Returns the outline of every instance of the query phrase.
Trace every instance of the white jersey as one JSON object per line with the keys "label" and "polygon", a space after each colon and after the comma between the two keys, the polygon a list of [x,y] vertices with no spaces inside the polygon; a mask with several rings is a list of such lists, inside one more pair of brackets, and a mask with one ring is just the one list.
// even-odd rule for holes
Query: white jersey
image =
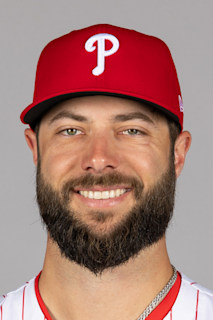
{"label": "white jersey", "polygon": [[[165,298],[147,318],[147,320],[213,320],[213,292],[208,290],[193,282],[185,276],[179,273],[175,284]],[[10,293],[5,296],[0,297],[0,320],[52,320],[40,295],[38,287],[39,275],[17,290]]]}

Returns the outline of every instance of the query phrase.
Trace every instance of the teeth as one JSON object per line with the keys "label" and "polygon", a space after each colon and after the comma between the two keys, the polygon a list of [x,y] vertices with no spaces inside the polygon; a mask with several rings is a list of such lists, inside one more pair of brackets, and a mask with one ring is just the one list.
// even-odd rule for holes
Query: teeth
{"label": "teeth", "polygon": [[115,191],[113,190],[112,189],[109,193],[109,197],[112,198],[116,197],[115,196]]}
{"label": "teeth", "polygon": [[90,191],[88,193],[88,198],[93,199],[93,193],[94,192]]}
{"label": "teeth", "polygon": [[[104,199],[109,199],[109,192],[108,191],[104,191],[102,192],[101,193],[101,197]],[[95,196],[95,193],[94,194]]]}
{"label": "teeth", "polygon": [[115,198],[120,196],[126,192],[126,189],[115,189],[117,190],[103,191],[104,192],[96,191],[79,191],[80,194],[86,198],[93,199],[98,199],[96,200],[104,199]]}
{"label": "teeth", "polygon": [[84,191],[85,195],[86,198],[88,195],[88,191]]}
{"label": "teeth", "polygon": [[115,191],[115,196],[118,197],[120,196],[120,191],[122,190],[118,189]]}
{"label": "teeth", "polygon": [[93,194],[93,198],[96,199],[101,199],[102,195],[101,192],[94,192]]}

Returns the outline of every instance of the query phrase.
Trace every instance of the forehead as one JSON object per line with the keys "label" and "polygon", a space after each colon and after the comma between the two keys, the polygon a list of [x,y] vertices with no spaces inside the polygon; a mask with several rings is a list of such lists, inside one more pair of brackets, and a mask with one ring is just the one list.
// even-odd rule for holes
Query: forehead
{"label": "forehead", "polygon": [[[145,103],[128,99],[118,97],[104,96],[100,96],[89,96],[74,98],[65,101],[56,105],[49,111],[44,115],[41,122],[50,122],[55,119],[60,118],[69,113],[69,112],[81,116],[89,121],[98,121],[98,119],[102,118],[106,120],[113,120],[116,116],[121,115],[134,114],[138,114],[144,115],[144,119],[149,119],[154,122],[152,123],[156,123],[160,120],[165,122],[166,118],[159,112],[154,108]],[[122,118],[120,116],[120,121]]]}

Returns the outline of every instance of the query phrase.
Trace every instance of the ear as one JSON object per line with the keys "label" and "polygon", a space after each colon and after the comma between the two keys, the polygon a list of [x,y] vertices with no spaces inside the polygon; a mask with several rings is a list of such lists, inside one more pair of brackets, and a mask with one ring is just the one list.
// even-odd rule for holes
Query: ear
{"label": "ear", "polygon": [[25,130],[25,138],[28,145],[31,151],[32,151],[34,164],[37,166],[38,157],[38,153],[37,142],[36,134],[32,129],[28,128],[26,129]]}
{"label": "ear", "polygon": [[174,156],[176,176],[177,177],[179,176],[183,168],[186,156],[191,144],[191,134],[187,131],[185,131],[181,133],[180,134],[176,140],[174,150]]}

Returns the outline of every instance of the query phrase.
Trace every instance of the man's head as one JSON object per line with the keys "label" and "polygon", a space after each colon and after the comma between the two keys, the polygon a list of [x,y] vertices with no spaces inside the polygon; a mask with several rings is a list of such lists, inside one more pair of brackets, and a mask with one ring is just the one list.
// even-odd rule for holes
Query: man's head
{"label": "man's head", "polygon": [[109,267],[114,267],[123,263],[163,237],[172,214],[174,202],[175,180],[182,170],[186,154],[190,145],[191,137],[188,132],[182,132],[183,118],[183,105],[175,67],[168,48],[161,40],[130,30],[108,25],[97,25],[73,32],[55,40],[46,46],[39,59],[33,103],[24,110],[20,119],[36,131],[27,128],[25,132],[27,142],[33,153],[34,162],[37,166],[37,197],[41,215],[47,227],[50,236],[67,258],[89,268],[93,272],[98,273]]}

